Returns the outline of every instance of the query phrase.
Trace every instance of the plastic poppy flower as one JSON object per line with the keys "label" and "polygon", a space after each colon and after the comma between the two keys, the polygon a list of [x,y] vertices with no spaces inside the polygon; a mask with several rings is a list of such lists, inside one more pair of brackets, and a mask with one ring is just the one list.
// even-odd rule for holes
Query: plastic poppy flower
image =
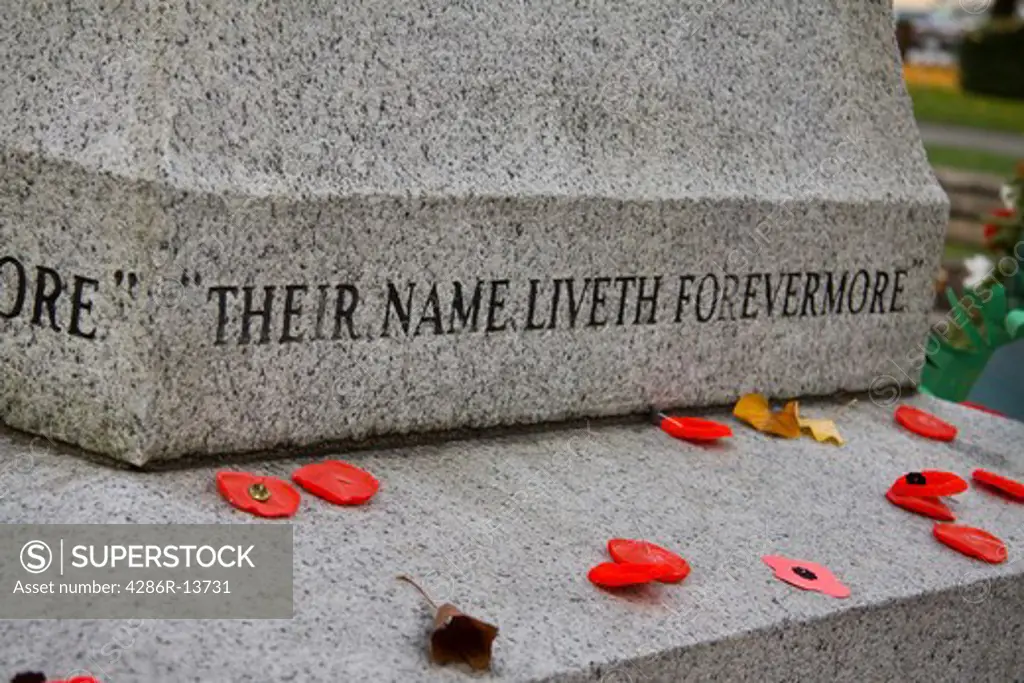
{"label": "plastic poppy flower", "polygon": [[1006,417],[1005,414],[983,405],[970,401],[961,401],[960,405],[1001,417]]}
{"label": "plastic poppy flower", "polygon": [[972,474],[972,479],[988,488],[994,489],[1018,502],[1024,502],[1024,483],[1005,477],[983,469],[976,469]]}
{"label": "plastic poppy flower", "polygon": [[692,417],[674,417],[664,416],[660,423],[661,430],[676,438],[689,441],[705,442],[733,436],[731,428],[726,425],[714,421]]}
{"label": "plastic poppy flower", "polygon": [[816,563],[803,560],[795,560],[779,556],[762,556],[762,561],[773,569],[777,578],[801,589],[819,592],[837,598],[845,598],[850,596],[850,590],[836,578],[828,568]]}
{"label": "plastic poppy flower", "polygon": [[650,583],[658,579],[660,571],[658,565],[609,562],[594,566],[588,573],[588,578],[593,584],[603,588],[619,588]]}
{"label": "plastic poppy flower", "polygon": [[956,517],[950,508],[943,503],[940,498],[932,496],[919,496],[897,495],[891,488],[886,494],[886,498],[895,505],[910,511],[941,521],[955,521]]}
{"label": "plastic poppy flower", "polygon": [[922,410],[911,406],[901,405],[896,410],[894,414],[895,419],[901,426],[914,433],[927,438],[943,441],[952,441],[957,435],[956,427]]}
{"label": "plastic poppy flower", "polygon": [[287,482],[277,478],[241,472],[221,471],[216,474],[217,487],[223,497],[236,508],[255,515],[268,518],[291,517],[298,510],[301,495]]}
{"label": "plastic poppy flower", "polygon": [[334,460],[330,460],[304,466],[292,474],[293,481],[312,494],[338,505],[360,505],[370,500],[379,490],[379,481],[368,472],[346,462]]}
{"label": "plastic poppy flower", "polygon": [[915,497],[930,496],[949,496],[958,494],[967,490],[968,486],[967,482],[957,475],[950,472],[934,470],[924,470],[919,472],[911,472],[904,475],[894,482],[890,490],[898,496],[911,496]]}
{"label": "plastic poppy flower", "polygon": [[962,525],[937,523],[933,528],[933,533],[936,539],[951,548],[965,555],[994,564],[1005,562],[1007,558],[1007,549],[1004,543],[997,537],[982,529]]}
{"label": "plastic poppy flower", "polygon": [[674,553],[655,544],[646,541],[616,538],[608,541],[608,552],[616,563],[625,564],[652,565],[658,568],[656,580],[666,583],[678,583],[684,580],[690,573],[690,567],[686,560]]}
{"label": "plastic poppy flower", "polygon": [[[992,223],[986,223],[983,227],[984,241],[989,242],[998,235],[1001,229],[999,225]],[[1000,218],[1005,219],[1012,218],[1015,213],[1013,209],[1005,208],[1001,208],[993,211],[989,214],[994,218]]]}

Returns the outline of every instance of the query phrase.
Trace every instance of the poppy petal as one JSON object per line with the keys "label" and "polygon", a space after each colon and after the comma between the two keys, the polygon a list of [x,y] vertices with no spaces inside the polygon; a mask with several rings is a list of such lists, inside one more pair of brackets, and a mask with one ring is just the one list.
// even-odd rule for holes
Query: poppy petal
{"label": "poppy petal", "polygon": [[714,421],[691,417],[672,417],[666,416],[661,421],[660,425],[663,431],[676,438],[684,440],[701,442],[706,441],[712,441],[722,438],[731,437],[733,434],[731,428],[726,425]]}
{"label": "poppy petal", "polygon": [[848,587],[841,583],[827,567],[810,561],[792,559],[780,556],[763,556],[762,561],[773,569],[777,578],[799,588],[819,592],[837,598],[844,598],[849,597],[850,591]]}
{"label": "poppy petal", "polygon": [[955,521],[956,517],[950,508],[943,503],[940,498],[932,496],[917,496],[897,495],[891,488],[886,494],[886,498],[895,505],[910,511],[941,521]]}
{"label": "poppy petal", "polygon": [[666,549],[647,541],[616,538],[608,541],[608,552],[616,563],[625,564],[656,565],[659,569],[655,580],[666,583],[677,583],[682,581],[690,574],[690,566],[684,558]]}
{"label": "poppy petal", "polygon": [[911,406],[901,405],[895,411],[894,415],[895,419],[901,426],[914,433],[927,438],[943,441],[952,441],[957,435],[958,430],[952,425],[922,410]]}
{"label": "poppy petal", "polygon": [[608,562],[594,566],[588,573],[588,579],[595,585],[605,588],[618,588],[635,585],[646,584],[657,579],[659,571],[657,565]]}
{"label": "poppy petal", "polygon": [[368,472],[346,462],[333,460],[306,465],[292,474],[293,481],[312,494],[338,505],[360,505],[371,499],[379,490],[379,481]]}
{"label": "poppy petal", "polygon": [[242,472],[222,471],[216,474],[217,487],[223,497],[236,508],[255,515],[268,518],[291,517],[298,510],[301,495],[287,482],[277,478]]}
{"label": "poppy petal", "polygon": [[1005,477],[983,469],[976,469],[972,474],[972,479],[977,482],[987,487],[994,489],[1019,502],[1024,502],[1024,483]]}
{"label": "poppy petal", "polygon": [[967,482],[954,473],[936,470],[924,470],[919,472],[910,472],[900,477],[892,486],[890,490],[898,496],[912,496],[916,497],[931,496],[949,496],[961,493],[968,489]]}
{"label": "poppy petal", "polygon": [[1001,417],[1006,417],[1005,414],[983,405],[970,401],[961,401],[960,405]]}
{"label": "poppy petal", "polygon": [[965,555],[996,564],[1004,562],[1007,558],[1007,549],[1004,543],[997,537],[982,529],[961,525],[936,523],[933,528],[933,533],[936,539],[951,548]]}

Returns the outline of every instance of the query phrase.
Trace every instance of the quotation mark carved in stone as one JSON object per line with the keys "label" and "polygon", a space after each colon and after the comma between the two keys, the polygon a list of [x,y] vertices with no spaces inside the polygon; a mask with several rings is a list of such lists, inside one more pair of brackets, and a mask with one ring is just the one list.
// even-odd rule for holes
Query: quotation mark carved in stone
{"label": "quotation mark carved in stone", "polygon": [[137,290],[140,280],[136,273],[132,272],[125,273],[123,270],[116,270],[113,277],[116,288],[120,288],[125,287],[133,300],[137,295]]}
{"label": "quotation mark carved in stone", "polygon": [[191,276],[187,270],[183,270],[180,279],[180,283],[182,287],[188,287],[192,285],[201,286],[202,282],[201,274],[197,271],[194,271]]}

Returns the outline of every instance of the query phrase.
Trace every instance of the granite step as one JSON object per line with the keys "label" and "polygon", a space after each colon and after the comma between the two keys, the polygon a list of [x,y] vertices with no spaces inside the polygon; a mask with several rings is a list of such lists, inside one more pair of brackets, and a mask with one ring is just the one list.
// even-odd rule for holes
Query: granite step
{"label": "granite step", "polygon": [[[294,527],[294,619],[273,621],[0,621],[0,675],[36,668],[55,675],[82,668],[102,674],[104,683],[287,681],[543,681],[552,683],[668,681],[1011,681],[1024,673],[1024,508],[972,487],[952,504],[961,522],[985,528],[1005,540],[1011,556],[1003,565],[990,565],[959,555],[932,539],[932,522],[890,505],[883,495],[892,481],[907,470],[933,468],[967,474],[979,466],[1024,479],[1024,425],[927,397],[902,397],[959,426],[959,438],[950,444],[926,441],[895,426],[891,405],[821,401],[804,403],[803,414],[836,418],[848,444],[841,448],[806,438],[782,442],[737,424],[734,438],[722,446],[702,447],[679,442],[647,423],[567,429],[340,455],[380,477],[382,491],[364,508],[336,508],[307,495],[293,521]],[[226,505],[213,486],[218,465],[285,476],[310,459],[214,462],[156,473],[117,468],[43,446],[44,440],[6,433],[0,441],[4,488],[0,516],[7,523],[244,523],[258,521]],[[470,678],[459,669],[430,666],[424,649],[431,615],[415,591],[394,579],[401,572],[418,578],[440,600],[452,600],[468,613],[500,626],[492,674]],[[589,567],[606,559],[605,542],[612,537],[644,538],[676,549],[694,568],[682,585],[659,585],[617,596],[594,588],[585,577]],[[830,567],[853,592],[847,601],[800,591],[775,579],[759,557],[771,553],[816,561]],[[727,409],[706,413],[730,422]]]}

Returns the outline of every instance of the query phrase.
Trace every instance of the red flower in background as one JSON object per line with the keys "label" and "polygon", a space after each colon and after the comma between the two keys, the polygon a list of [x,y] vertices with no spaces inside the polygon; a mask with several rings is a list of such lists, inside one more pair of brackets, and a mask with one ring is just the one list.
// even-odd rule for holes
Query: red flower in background
{"label": "red flower in background", "polygon": [[[990,242],[1000,231],[1000,226],[993,223],[986,223],[983,227],[985,242]],[[994,218],[1012,218],[1014,215],[1014,210],[1005,208],[993,210],[990,215]]]}

